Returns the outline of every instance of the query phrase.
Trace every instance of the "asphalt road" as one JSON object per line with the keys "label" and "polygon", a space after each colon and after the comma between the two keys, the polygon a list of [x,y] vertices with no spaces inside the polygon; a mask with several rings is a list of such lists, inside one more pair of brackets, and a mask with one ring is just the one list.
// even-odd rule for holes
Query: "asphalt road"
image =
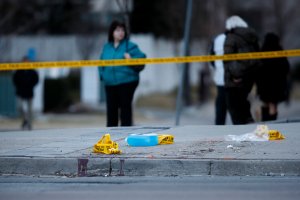
{"label": "asphalt road", "polygon": [[150,199],[173,199],[199,199],[212,200],[216,199],[231,200],[239,199],[248,200],[248,199],[281,200],[299,199],[300,193],[300,177],[220,177],[209,176],[187,177],[93,177],[77,178],[55,177],[27,177],[5,176],[0,176],[0,199],[7,200],[20,199],[24,200],[29,199],[33,200],[40,199],[46,200],[55,199],[73,200],[90,199],[106,199],[115,200],[120,199],[124,200],[141,199],[145,200]]}

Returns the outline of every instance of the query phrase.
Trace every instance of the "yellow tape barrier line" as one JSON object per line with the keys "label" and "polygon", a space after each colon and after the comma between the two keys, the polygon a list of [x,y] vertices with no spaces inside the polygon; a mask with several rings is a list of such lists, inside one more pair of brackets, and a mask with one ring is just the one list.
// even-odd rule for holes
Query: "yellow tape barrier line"
{"label": "yellow tape barrier line", "polygon": [[12,63],[4,63],[0,64],[0,71],[9,70],[29,69],[44,68],[72,67],[77,67],[100,66],[104,67],[107,66],[137,65],[146,64],[155,64],[178,63],[203,62],[208,62],[218,60],[223,60],[227,61],[234,60],[242,60],[257,59],[270,58],[287,57],[291,57],[300,56],[300,49],[296,49],[294,50],[284,50],[280,51],[260,52],[246,53],[234,54],[228,54],[220,56],[212,55],[197,56],[177,57],[155,58],[131,59],[107,60],[90,60],[68,61],[42,62],[34,62]]}

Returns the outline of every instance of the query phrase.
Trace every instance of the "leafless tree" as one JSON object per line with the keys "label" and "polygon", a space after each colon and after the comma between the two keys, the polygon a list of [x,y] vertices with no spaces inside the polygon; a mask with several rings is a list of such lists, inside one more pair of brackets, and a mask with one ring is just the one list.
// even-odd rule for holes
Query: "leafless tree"
{"label": "leafless tree", "polygon": [[299,18],[300,17],[299,12],[300,2],[297,0],[284,1],[280,0],[272,0],[271,9],[273,16],[275,20],[274,27],[279,36],[284,39],[286,37],[287,33],[294,30],[297,31],[297,26]]}
{"label": "leafless tree", "polygon": [[131,4],[132,4],[131,0],[116,0],[116,2],[118,6],[119,7],[121,12],[123,13],[126,26],[128,30],[127,30],[130,36],[130,16],[131,6],[132,8]]}
{"label": "leafless tree", "polygon": [[91,53],[95,50],[97,43],[97,37],[94,35],[77,35],[76,38],[76,44],[80,54],[82,58],[82,59],[86,60],[90,58]]}
{"label": "leafless tree", "polygon": [[11,48],[11,41],[8,36],[2,36],[0,35],[0,61],[7,61],[3,59],[7,59],[6,56],[10,50]]}

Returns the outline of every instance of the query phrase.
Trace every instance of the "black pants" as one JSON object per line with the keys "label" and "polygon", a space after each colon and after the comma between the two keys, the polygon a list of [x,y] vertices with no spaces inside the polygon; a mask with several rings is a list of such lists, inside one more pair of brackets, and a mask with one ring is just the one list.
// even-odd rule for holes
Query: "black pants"
{"label": "black pants", "polygon": [[133,124],[132,113],[132,102],[135,90],[136,89],[138,85],[138,81],[134,82],[132,82],[115,86],[106,86],[105,88],[106,92],[107,120],[107,127],[118,126],[119,118],[120,117],[121,122],[121,126],[132,126]]}
{"label": "black pants", "polygon": [[270,114],[269,111],[269,106],[262,106],[261,109],[262,116],[260,117],[262,117],[261,121],[272,121],[277,119],[277,117],[278,113]]}
{"label": "black pants", "polygon": [[251,114],[250,107],[251,109],[250,103],[247,98],[248,98],[249,90],[242,88],[226,88],[226,97],[228,109],[231,116],[231,117],[233,124],[246,124],[254,122],[254,121]]}
{"label": "black pants", "polygon": [[227,106],[226,101],[226,96],[225,87],[221,86],[217,86],[217,95],[215,103],[215,124],[218,125],[224,125],[226,121]]}

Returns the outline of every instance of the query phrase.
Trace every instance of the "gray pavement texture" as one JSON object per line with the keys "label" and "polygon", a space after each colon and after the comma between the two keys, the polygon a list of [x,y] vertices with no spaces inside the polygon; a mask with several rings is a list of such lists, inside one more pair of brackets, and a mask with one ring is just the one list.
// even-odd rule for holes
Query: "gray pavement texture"
{"label": "gray pavement texture", "polygon": [[[207,125],[155,126],[118,127],[106,128],[102,127],[88,128],[47,129],[28,131],[6,131],[0,132],[0,175],[12,174],[33,175],[37,176],[52,175],[72,177],[78,176],[79,170],[83,176],[183,176],[219,175],[226,176],[300,176],[300,123],[274,123],[268,125],[270,129],[277,129],[287,138],[279,141],[247,142],[224,141],[227,135],[239,135],[251,132],[256,128],[257,124],[235,126],[231,125],[221,126]],[[176,138],[174,144],[168,145],[159,145],[151,147],[129,147],[124,140],[129,134],[144,134],[146,133],[171,134]],[[111,139],[119,144],[122,154],[118,155],[108,155],[92,153],[92,146],[106,133],[111,133]],[[82,159],[87,161],[86,172]]]}

